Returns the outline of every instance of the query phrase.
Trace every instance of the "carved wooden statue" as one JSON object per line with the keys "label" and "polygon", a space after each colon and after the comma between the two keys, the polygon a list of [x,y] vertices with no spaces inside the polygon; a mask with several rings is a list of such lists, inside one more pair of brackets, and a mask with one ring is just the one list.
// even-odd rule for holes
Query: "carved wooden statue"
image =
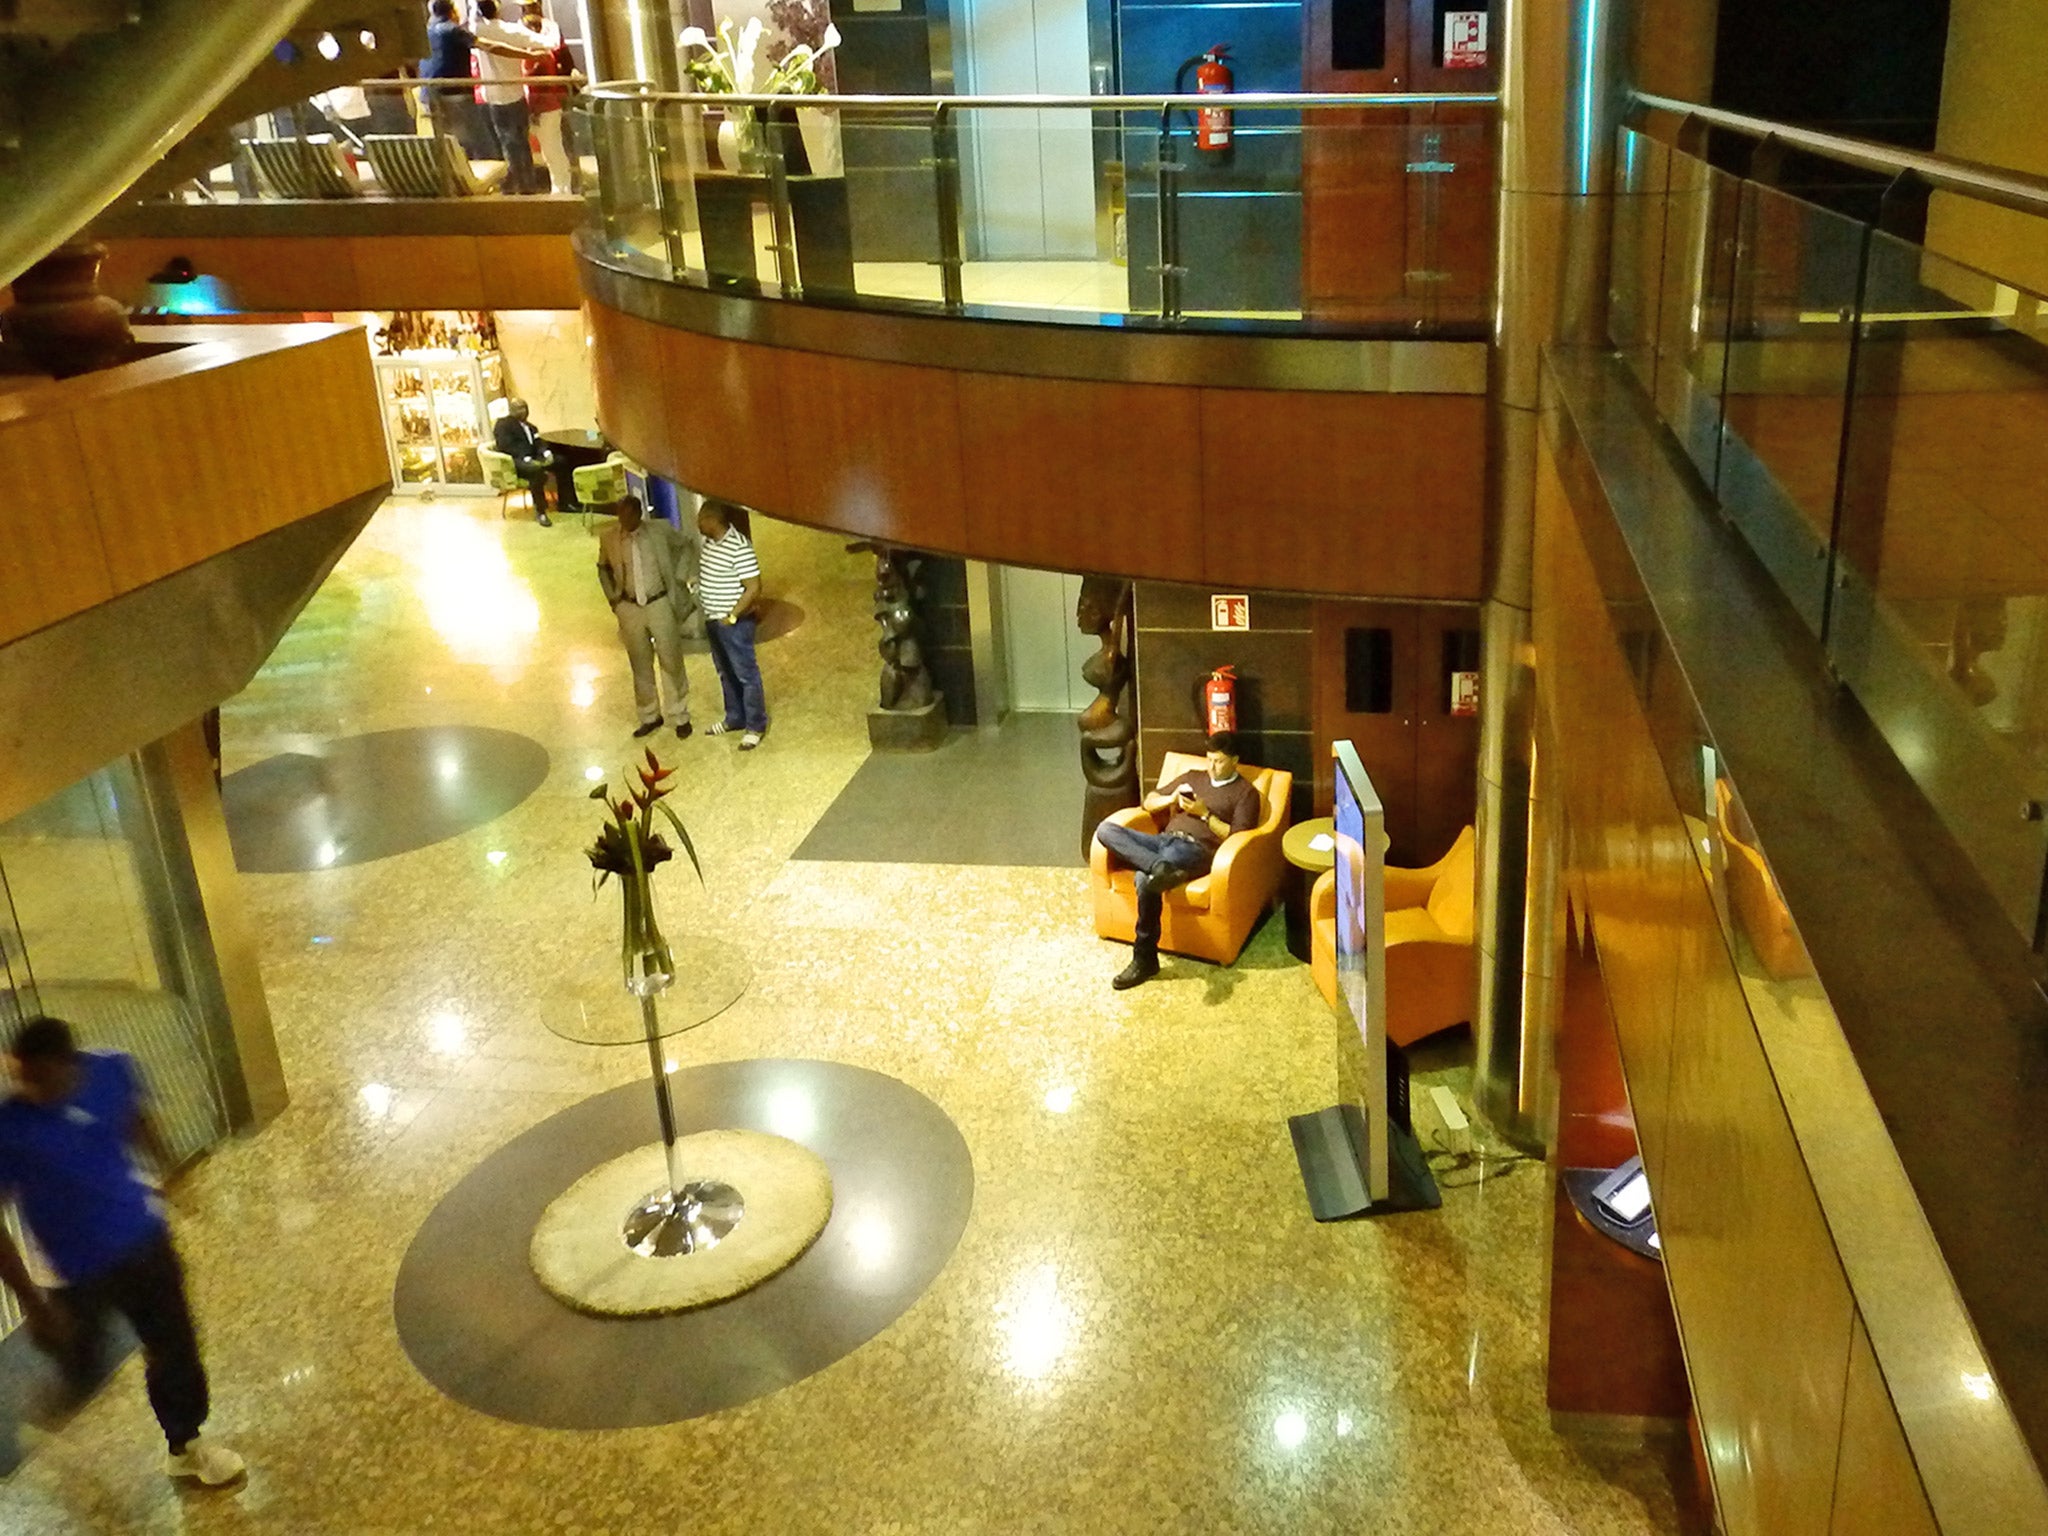
{"label": "carved wooden statue", "polygon": [[1129,649],[1131,633],[1131,585],[1113,577],[1091,576],[1084,578],[1076,609],[1077,628],[1098,637],[1100,648],[1081,666],[1083,680],[1097,689],[1097,696],[1079,716],[1082,770],[1085,784],[1081,847],[1084,859],[1098,823],[1113,811],[1141,803],[1135,726],[1126,706],[1133,673]]}
{"label": "carved wooden statue", "polygon": [[915,573],[922,560],[916,553],[875,544],[876,582],[873,611],[881,630],[879,645],[881,660],[879,703],[884,710],[916,710],[931,705],[935,697],[931,674],[923,658],[916,607]]}

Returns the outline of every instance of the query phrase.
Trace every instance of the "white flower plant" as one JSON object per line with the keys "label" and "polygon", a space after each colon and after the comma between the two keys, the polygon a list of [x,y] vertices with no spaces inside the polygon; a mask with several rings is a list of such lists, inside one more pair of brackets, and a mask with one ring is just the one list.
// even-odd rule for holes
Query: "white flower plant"
{"label": "white flower plant", "polygon": [[730,17],[719,22],[715,38],[694,25],[680,32],[677,49],[691,54],[684,65],[691,78],[706,93],[753,95],[801,95],[821,93],[816,65],[842,41],[836,26],[827,25],[819,47],[798,43],[764,70],[761,44],[765,28],[762,19],[755,15],[736,31]]}

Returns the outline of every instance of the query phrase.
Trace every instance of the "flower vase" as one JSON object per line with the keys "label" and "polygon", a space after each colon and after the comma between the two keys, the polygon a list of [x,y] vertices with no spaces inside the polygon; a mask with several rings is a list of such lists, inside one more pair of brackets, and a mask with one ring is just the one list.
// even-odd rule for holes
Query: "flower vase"
{"label": "flower vase", "polygon": [[725,109],[717,131],[717,146],[720,163],[725,170],[735,173],[755,169],[762,146],[761,125],[754,109],[734,107]]}
{"label": "flower vase", "polygon": [[654,907],[651,871],[622,876],[623,904],[622,962],[624,986],[634,995],[645,998],[666,990],[673,982],[674,967],[670,949],[659,928]]}
{"label": "flower vase", "polygon": [[838,113],[827,109],[797,106],[795,112],[812,176],[837,177],[844,175],[843,153]]}

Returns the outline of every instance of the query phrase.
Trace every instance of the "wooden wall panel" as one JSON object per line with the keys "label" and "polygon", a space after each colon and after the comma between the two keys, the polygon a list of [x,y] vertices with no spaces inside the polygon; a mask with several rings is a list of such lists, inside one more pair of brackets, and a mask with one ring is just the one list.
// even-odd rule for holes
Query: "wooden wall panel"
{"label": "wooden wall panel", "polygon": [[9,553],[0,563],[0,644],[161,579],[242,543],[388,485],[388,469],[369,354],[361,332],[352,328],[236,326],[165,326],[148,337],[166,349],[145,359],[71,380],[26,387],[0,395],[0,461],[18,465],[38,483],[36,496],[0,506],[0,535]]}
{"label": "wooden wall panel", "polygon": [[659,347],[677,479],[691,488],[771,512],[791,510],[789,458],[818,451],[817,447],[790,436],[782,407],[777,350],[661,327]]}
{"label": "wooden wall panel", "polygon": [[[575,309],[582,298],[573,243],[559,234],[471,236],[481,278],[481,304],[454,307],[501,309]],[[365,307],[386,307],[376,303]]]}
{"label": "wooden wall panel", "polygon": [[32,481],[36,493],[0,497],[0,643],[8,642],[113,596],[114,588],[83,467],[83,457],[73,422],[67,416],[0,423],[0,464],[7,464],[17,491]]}
{"label": "wooden wall panel", "polygon": [[[1016,563],[1079,571],[1128,571],[1180,581],[1198,582],[1215,563],[1204,560],[1199,390],[967,373],[958,376],[969,552]],[[1294,583],[1256,581],[1247,571],[1231,568],[1240,584],[1288,587]],[[1132,563],[1136,550],[1143,550],[1144,565]]]}
{"label": "wooden wall panel", "polygon": [[118,589],[127,590],[258,536],[312,510],[336,504],[389,477],[368,353],[360,334],[351,330],[294,348],[259,352],[224,366],[187,372],[103,397],[76,418],[87,481],[99,508],[150,507],[154,515],[124,523],[107,544],[108,565]]}
{"label": "wooden wall panel", "polygon": [[1476,600],[1481,596],[1485,440],[1483,399],[1457,396],[1204,390],[1202,407],[1204,547],[1208,577],[1290,590]]}
{"label": "wooden wall panel", "polygon": [[374,296],[377,307],[392,309],[455,309],[478,306],[484,290],[477,240],[469,236],[354,237],[345,242],[356,271],[359,295],[367,301]]}
{"label": "wooden wall panel", "polygon": [[1936,1536],[1939,1529],[1929,1505],[1908,1445],[1861,1319],[1853,1330],[1845,1398],[1840,1455],[1829,1536],[1856,1536],[1881,1531],[1888,1536]]}
{"label": "wooden wall panel", "polygon": [[203,275],[220,280],[228,300],[240,312],[286,314],[362,309],[440,308],[459,309],[574,309],[583,302],[573,246],[566,236],[555,234],[449,235],[384,235],[323,238],[256,236],[123,238],[110,240],[101,278],[103,290],[135,307],[160,302],[147,281],[172,255],[188,257]]}
{"label": "wooden wall panel", "polygon": [[602,430],[627,453],[690,488],[810,524],[972,558],[1071,571],[1098,571],[1219,588],[1459,600],[1479,598],[1484,476],[1483,400],[1465,396],[1231,390],[1004,375],[876,361],[724,339],[647,322],[595,303],[587,306]]}
{"label": "wooden wall panel", "polygon": [[100,278],[104,291],[136,307],[158,302],[147,281],[174,254],[188,258],[202,274],[219,279],[232,306],[244,312],[291,314],[399,306],[383,298],[369,303],[361,286],[350,240],[276,237],[210,239],[111,240]]}
{"label": "wooden wall panel", "polygon": [[670,400],[663,370],[662,352],[663,328],[599,304],[585,307],[586,333],[592,341],[594,385],[599,419],[608,438],[636,460],[665,474],[678,475],[679,456],[670,435]]}
{"label": "wooden wall panel", "polygon": [[798,519],[891,542],[956,551],[968,548],[961,470],[961,439],[954,371],[877,362],[783,349],[777,351],[786,440],[798,448],[789,458],[788,510]]}

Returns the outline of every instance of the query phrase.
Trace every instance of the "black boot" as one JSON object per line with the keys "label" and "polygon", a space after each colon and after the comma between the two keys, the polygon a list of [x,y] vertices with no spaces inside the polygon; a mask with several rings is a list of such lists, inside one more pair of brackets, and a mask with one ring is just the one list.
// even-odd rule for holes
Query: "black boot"
{"label": "black boot", "polygon": [[1128,965],[1113,978],[1112,985],[1115,990],[1125,990],[1139,985],[1157,975],[1160,967],[1156,952],[1144,951],[1135,951]]}

